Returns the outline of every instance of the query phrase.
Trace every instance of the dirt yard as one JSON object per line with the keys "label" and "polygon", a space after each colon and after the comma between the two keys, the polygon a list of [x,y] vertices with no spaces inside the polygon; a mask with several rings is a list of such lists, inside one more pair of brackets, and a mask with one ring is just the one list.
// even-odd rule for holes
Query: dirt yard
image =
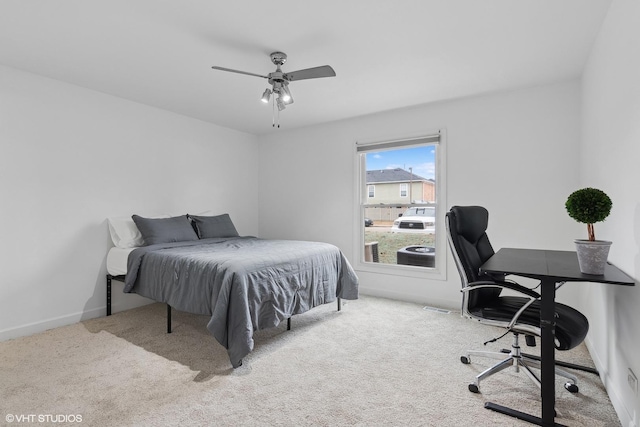
{"label": "dirt yard", "polygon": [[418,246],[435,246],[435,234],[409,233],[392,233],[390,230],[390,225],[376,223],[374,226],[365,228],[365,243],[378,242],[379,263],[397,264],[397,250],[407,246],[417,245]]}

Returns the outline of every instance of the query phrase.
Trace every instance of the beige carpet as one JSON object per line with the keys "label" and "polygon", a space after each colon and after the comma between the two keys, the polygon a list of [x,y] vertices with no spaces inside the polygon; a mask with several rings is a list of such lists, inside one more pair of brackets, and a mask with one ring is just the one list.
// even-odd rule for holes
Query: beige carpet
{"label": "beige carpet", "polygon": [[[166,335],[165,306],[156,304],[6,342],[0,343],[0,423],[12,426],[27,424],[5,421],[19,415],[58,415],[57,422],[33,423],[39,425],[126,426],[242,426],[526,426],[530,424],[484,409],[482,404],[489,400],[538,415],[540,410],[539,391],[524,374],[506,371],[482,383],[482,394],[469,393],[466,385],[491,362],[477,358],[472,365],[462,365],[458,357],[467,348],[482,348],[482,342],[501,332],[462,318],[456,313],[444,314],[423,310],[423,306],[365,296],[356,301],[347,301],[340,313],[332,303],[293,318],[293,329],[286,332],[286,325],[256,334],[256,347],[239,369],[232,369],[225,351],[206,330],[207,317],[174,312],[174,332]],[[580,394],[570,395],[557,380],[557,421],[570,426],[620,426],[617,416],[597,375],[578,372]],[[559,356],[575,363],[592,364],[584,345]],[[488,348],[498,349],[511,345],[509,335]],[[82,423],[60,422],[74,420],[70,415],[81,415]]]}

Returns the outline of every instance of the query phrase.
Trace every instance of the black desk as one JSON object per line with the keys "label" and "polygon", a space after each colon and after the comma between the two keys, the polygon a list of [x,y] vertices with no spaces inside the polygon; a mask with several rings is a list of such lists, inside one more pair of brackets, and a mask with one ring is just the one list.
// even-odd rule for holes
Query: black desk
{"label": "black desk", "polygon": [[536,424],[546,426],[556,426],[555,420],[555,354],[554,337],[555,333],[554,310],[556,284],[566,282],[597,282],[609,284],[635,286],[635,281],[613,265],[607,263],[604,275],[590,275],[581,273],[575,252],[563,251],[539,250],[502,248],[480,267],[481,272],[511,274],[540,280],[541,308],[540,312],[541,322],[541,380],[542,418],[525,413],[490,402],[485,403],[485,407]]}

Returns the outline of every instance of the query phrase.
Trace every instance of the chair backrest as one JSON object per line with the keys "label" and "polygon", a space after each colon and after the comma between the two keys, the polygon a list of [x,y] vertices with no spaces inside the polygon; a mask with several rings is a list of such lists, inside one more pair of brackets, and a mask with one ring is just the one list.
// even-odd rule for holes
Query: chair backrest
{"label": "chair backrest", "polygon": [[[466,287],[469,283],[482,280],[493,280],[490,276],[480,274],[479,269],[495,252],[492,247],[486,232],[488,225],[488,211],[482,206],[453,206],[446,215],[446,224],[448,239],[462,282],[462,286]],[[479,305],[496,298],[500,295],[501,290],[497,288],[484,288],[464,293],[466,296],[463,300],[463,310],[470,310]]]}

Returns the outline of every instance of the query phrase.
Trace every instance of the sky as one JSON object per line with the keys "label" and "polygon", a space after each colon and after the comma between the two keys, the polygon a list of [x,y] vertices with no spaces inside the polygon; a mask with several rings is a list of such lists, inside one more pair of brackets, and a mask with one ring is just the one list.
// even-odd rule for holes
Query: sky
{"label": "sky", "polygon": [[366,167],[367,171],[374,170],[401,168],[408,171],[411,166],[413,173],[427,179],[435,179],[435,151],[436,147],[432,145],[413,147],[409,148],[370,152],[366,153]]}

